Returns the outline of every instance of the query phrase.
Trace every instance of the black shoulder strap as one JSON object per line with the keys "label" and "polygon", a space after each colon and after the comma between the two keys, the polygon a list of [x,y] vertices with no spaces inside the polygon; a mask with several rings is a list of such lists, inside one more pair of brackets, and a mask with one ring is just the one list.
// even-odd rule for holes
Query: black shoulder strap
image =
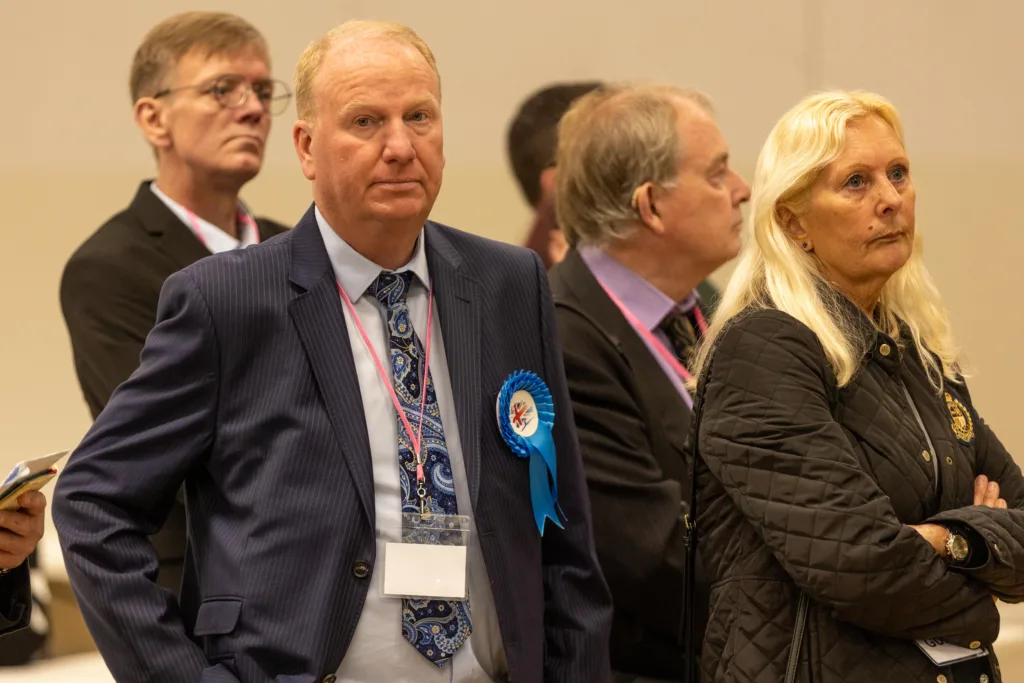
{"label": "black shoulder strap", "polygon": [[698,381],[693,407],[693,417],[690,438],[690,491],[687,510],[684,514],[685,528],[683,538],[686,551],[682,605],[683,613],[682,617],[684,656],[684,683],[699,683],[700,677],[694,630],[695,577],[697,556],[698,530],[696,522],[697,516],[697,461],[700,456],[698,445],[705,393],[714,359],[714,350],[712,350],[707,365]]}

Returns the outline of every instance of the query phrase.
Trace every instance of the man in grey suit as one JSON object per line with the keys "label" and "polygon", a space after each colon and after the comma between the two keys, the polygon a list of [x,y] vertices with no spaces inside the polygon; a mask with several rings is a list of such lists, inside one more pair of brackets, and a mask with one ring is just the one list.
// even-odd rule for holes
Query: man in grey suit
{"label": "man in grey suit", "polygon": [[[121,385],[65,468],[55,491],[54,516],[74,589],[99,649],[118,681],[261,683],[515,681],[519,683],[607,683],[610,598],[595,557],[589,511],[545,271],[536,255],[427,221],[441,183],[444,162],[439,79],[431,50],[406,26],[376,22],[348,22],[308,47],[297,65],[295,146],[305,176],[312,181],[314,203],[293,231],[251,248],[205,259],[168,278],[138,372]],[[516,457],[499,429],[501,390],[518,369],[535,373],[551,392],[559,525],[537,523],[530,459]],[[468,593],[424,593],[425,554],[409,562],[402,527],[437,515],[469,517],[470,532],[461,565],[445,552],[440,579],[467,579]],[[160,526],[180,484],[185,483],[190,544],[180,603],[154,583],[157,559],[146,536]],[[396,577],[416,584],[400,590],[391,583]]]}

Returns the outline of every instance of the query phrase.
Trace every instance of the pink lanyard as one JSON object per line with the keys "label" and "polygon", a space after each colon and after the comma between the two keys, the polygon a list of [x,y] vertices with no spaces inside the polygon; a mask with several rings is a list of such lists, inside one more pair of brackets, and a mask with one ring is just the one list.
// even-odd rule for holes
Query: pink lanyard
{"label": "pink lanyard", "polygon": [[425,358],[420,382],[421,402],[418,427],[415,433],[398,398],[391,379],[385,370],[370,340],[351,300],[340,283],[336,280],[337,287],[342,299],[349,311],[374,362],[380,377],[386,387],[412,446],[417,466],[416,472],[418,488],[417,492],[422,504],[426,494],[421,446],[422,429],[427,391],[426,381],[428,377],[431,342],[432,314],[434,300],[432,283],[429,292],[428,314],[427,318]]}
{"label": "pink lanyard", "polygon": [[[643,325],[629,309],[606,287],[602,284],[606,293],[619,309],[627,320],[647,343],[656,350],[685,383],[692,381],[692,377],[688,370],[679,362],[678,358],[661,343],[647,327]],[[707,335],[707,326],[699,306],[695,305],[692,310],[702,337]]]}
{"label": "pink lanyard", "polygon": [[[250,215],[243,211],[239,210],[237,214],[237,220],[245,227],[251,230],[255,240],[254,244],[260,244],[260,238],[257,225],[255,221]],[[196,237],[209,252],[210,248],[202,233],[197,217],[191,210],[185,209],[190,221],[192,229]],[[241,244],[243,236],[240,233],[238,242]]]}

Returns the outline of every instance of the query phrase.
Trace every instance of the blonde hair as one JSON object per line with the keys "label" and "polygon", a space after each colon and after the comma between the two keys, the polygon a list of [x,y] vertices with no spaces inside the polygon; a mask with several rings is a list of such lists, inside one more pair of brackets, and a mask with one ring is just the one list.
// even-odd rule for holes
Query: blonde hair
{"label": "blonde hair", "polygon": [[198,51],[204,57],[239,52],[249,49],[253,50],[269,65],[269,50],[264,37],[254,26],[242,18],[228,13],[193,11],[171,16],[158,24],[147,33],[134,56],[129,78],[130,93],[133,103],[143,96],[151,96],[166,86],[167,79],[182,58],[193,51]]}
{"label": "blonde hair", "polygon": [[393,40],[411,46],[422,55],[436,76],[440,87],[440,77],[435,58],[429,47],[414,30],[404,25],[392,22],[363,20],[350,20],[339,25],[317,40],[311,43],[303,52],[298,61],[295,72],[295,95],[298,119],[312,122],[316,117],[314,90],[314,82],[328,52],[336,45],[344,40],[359,39],[382,39]]}
{"label": "blonde hair", "polygon": [[647,182],[664,187],[673,185],[680,167],[682,150],[678,132],[679,101],[689,102],[710,113],[711,105],[707,97],[698,91],[669,85],[619,85],[603,87],[580,97],[559,121],[556,160],[556,210],[558,223],[570,244],[585,243],[602,244],[628,236],[639,219],[636,203],[636,190]]}
{"label": "blonde hair", "polygon": [[[811,187],[825,168],[834,162],[844,150],[849,122],[876,115],[892,128],[903,145],[903,129],[897,109],[877,94],[856,91],[817,93],[804,99],[777,121],[763,147],[756,168],[751,201],[750,227],[739,262],[720,302],[707,335],[697,355],[693,376],[700,377],[718,338],[733,318],[747,310],[775,308],[792,316],[814,331],[836,376],[839,388],[847,385],[858,371],[864,349],[853,323],[831,302],[821,296],[820,286],[830,286],[823,277],[816,257],[802,250],[783,228],[780,208],[799,216],[807,207]],[[958,352],[940,295],[923,262],[921,237],[917,233],[910,258],[885,284],[878,303],[878,327],[898,342],[904,324],[936,390],[941,390],[943,379],[959,380]]]}

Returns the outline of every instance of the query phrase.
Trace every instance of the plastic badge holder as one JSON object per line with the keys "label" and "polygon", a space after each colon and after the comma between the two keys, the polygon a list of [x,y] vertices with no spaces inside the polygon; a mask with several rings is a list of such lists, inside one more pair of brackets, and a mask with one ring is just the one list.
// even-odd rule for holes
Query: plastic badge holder
{"label": "plastic badge holder", "polygon": [[380,586],[383,597],[418,599],[463,600],[468,598],[467,563],[471,524],[470,516],[409,513],[402,513],[401,528],[384,535],[384,576]]}
{"label": "plastic badge holder", "polygon": [[933,638],[914,641],[918,646],[936,666],[948,666],[973,659],[988,656],[988,648],[973,649],[965,648],[947,643],[943,639]]}

